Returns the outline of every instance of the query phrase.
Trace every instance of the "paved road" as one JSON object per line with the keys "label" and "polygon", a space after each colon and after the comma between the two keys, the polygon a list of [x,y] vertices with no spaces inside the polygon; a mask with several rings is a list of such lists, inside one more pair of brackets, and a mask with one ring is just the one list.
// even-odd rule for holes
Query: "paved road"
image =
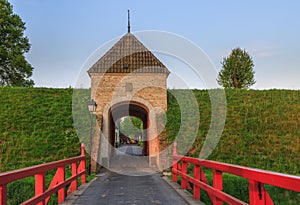
{"label": "paved road", "polygon": [[110,171],[125,175],[135,176],[139,176],[153,174],[158,172],[158,169],[157,169],[153,167],[149,167],[149,157],[147,156],[142,156],[142,148],[136,145],[122,145],[122,146],[117,149],[116,148],[115,154],[111,157],[110,161],[109,168]]}
{"label": "paved road", "polygon": [[123,145],[117,150],[110,163],[110,171],[104,174],[105,176],[98,177],[83,193],[80,197],[76,199],[73,205],[94,205],[98,204],[105,205],[181,205],[189,204],[163,179],[153,168],[149,168],[149,162],[148,157],[141,156],[141,148],[134,145]]}
{"label": "paved road", "polygon": [[184,205],[188,204],[175,190],[171,188],[169,184],[157,174],[144,176],[130,176],[122,175],[110,172],[104,177],[100,177],[91,184],[86,190],[72,205],[94,205],[98,204],[109,205],[176,205]]}
{"label": "paved road", "polygon": [[126,155],[124,154],[135,156],[142,156],[142,147],[136,146],[138,145],[122,145],[118,148],[116,148],[116,154],[119,155]]}

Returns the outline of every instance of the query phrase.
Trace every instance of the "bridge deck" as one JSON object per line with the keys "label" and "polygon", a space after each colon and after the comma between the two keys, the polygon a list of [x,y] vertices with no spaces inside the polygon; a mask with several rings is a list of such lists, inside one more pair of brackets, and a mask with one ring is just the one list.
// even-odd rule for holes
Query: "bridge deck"
{"label": "bridge deck", "polygon": [[92,205],[96,204],[115,205],[150,205],[154,204],[173,205],[182,205],[194,203],[192,199],[186,197],[184,198],[162,178],[160,174],[151,171],[145,159],[146,158],[129,155],[127,154],[136,154],[138,147],[132,146],[124,146],[117,153],[112,162],[111,165],[113,172],[110,171],[99,177],[90,184],[83,193],[79,194],[78,198],[74,200],[71,204],[76,205]]}
{"label": "bridge deck", "polygon": [[142,176],[128,176],[114,173],[110,172],[106,176],[97,178],[72,204],[75,205],[93,205],[97,204],[114,205],[155,205],[159,204],[168,205],[172,205],[176,204],[181,205],[190,204],[184,199],[163,179],[158,174]]}

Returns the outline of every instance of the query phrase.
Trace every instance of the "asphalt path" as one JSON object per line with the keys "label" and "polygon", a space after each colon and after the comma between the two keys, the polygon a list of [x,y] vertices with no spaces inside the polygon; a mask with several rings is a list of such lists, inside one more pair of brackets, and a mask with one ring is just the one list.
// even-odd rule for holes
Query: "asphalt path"
{"label": "asphalt path", "polygon": [[81,195],[72,205],[94,205],[98,204],[109,205],[156,205],[160,204],[165,205],[184,205],[188,204],[175,190],[171,188],[169,184],[158,174],[149,175],[143,176],[128,176],[110,172],[111,173],[107,173],[105,177],[98,177]]}
{"label": "asphalt path", "polygon": [[110,161],[109,168],[110,171],[125,175],[136,176],[140,176],[145,175],[154,174],[158,172],[158,169],[152,168],[154,167],[149,167],[149,157],[147,156],[142,156],[142,147],[140,147],[136,145],[122,145],[122,146],[116,149],[115,150],[115,154],[111,157]]}
{"label": "asphalt path", "polygon": [[161,176],[158,172],[149,167],[149,162],[148,157],[142,156],[142,148],[135,145],[123,145],[117,149],[115,155],[112,157],[109,170],[104,175],[99,177],[89,185],[87,189],[74,201],[73,205],[94,205],[98,204],[105,205],[160,205],[158,204],[167,205],[183,205],[188,204],[185,199],[180,196]]}
{"label": "asphalt path", "polygon": [[128,155],[137,156],[142,156],[142,147],[140,147],[136,145],[122,145],[118,148],[116,148],[116,154],[119,155],[126,155],[124,154]]}

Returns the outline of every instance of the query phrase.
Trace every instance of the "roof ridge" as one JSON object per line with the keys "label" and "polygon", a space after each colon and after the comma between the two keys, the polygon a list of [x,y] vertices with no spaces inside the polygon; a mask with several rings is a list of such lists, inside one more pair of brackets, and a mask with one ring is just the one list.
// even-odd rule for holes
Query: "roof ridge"
{"label": "roof ridge", "polygon": [[88,70],[88,73],[132,73],[136,72],[141,73],[164,73],[169,74],[169,71],[163,63],[137,39],[134,35],[130,33],[126,33]]}

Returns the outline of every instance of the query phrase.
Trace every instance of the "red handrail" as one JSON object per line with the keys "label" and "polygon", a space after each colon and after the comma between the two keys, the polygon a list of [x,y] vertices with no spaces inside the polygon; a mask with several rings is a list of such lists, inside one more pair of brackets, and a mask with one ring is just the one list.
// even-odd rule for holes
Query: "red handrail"
{"label": "red handrail", "polygon": [[[194,198],[200,200],[200,189],[205,190],[213,203],[214,204],[220,205],[224,202],[231,204],[247,205],[248,204],[222,191],[223,190],[222,173],[227,173],[248,179],[249,187],[249,197],[250,205],[258,205],[262,204],[267,205],[272,205],[274,204],[263,184],[267,184],[296,192],[300,192],[300,177],[257,169],[223,163],[177,155],[176,149],[177,145],[175,141],[174,146],[173,157],[172,178],[174,182],[177,182],[177,177],[181,175],[181,187],[184,189],[188,188],[190,181],[194,186]],[[202,167],[213,169],[213,185],[210,186],[201,168]],[[194,164],[194,177],[189,176],[187,173],[187,164]]]}
{"label": "red handrail", "polygon": [[[47,204],[50,199],[51,195],[57,192],[58,194],[58,203],[64,202],[65,198],[65,190],[66,186],[70,185],[67,191],[67,195],[77,190],[77,179],[81,177],[81,182],[82,184],[86,183],[86,176],[85,161],[86,159],[84,150],[84,146],[82,143],[81,148],[81,155],[77,157],[44,164],[21,169],[3,173],[0,173],[0,205],[7,205],[7,184],[25,178],[32,176],[35,176],[35,196],[32,198],[22,203],[22,205],[29,205],[34,204],[43,205]],[[57,169],[56,173],[53,178],[47,190],[46,191],[45,182],[46,171]],[[65,166],[72,165],[72,175],[69,179],[65,179]]]}

